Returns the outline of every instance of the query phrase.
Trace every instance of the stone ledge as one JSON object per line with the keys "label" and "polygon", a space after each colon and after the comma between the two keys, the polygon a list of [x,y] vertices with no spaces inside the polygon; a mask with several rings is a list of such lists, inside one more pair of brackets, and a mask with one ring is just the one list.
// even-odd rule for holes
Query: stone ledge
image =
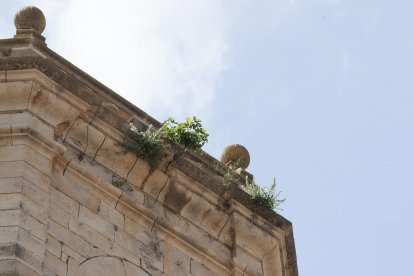
{"label": "stone ledge", "polygon": [[[26,80],[34,80],[38,77],[33,73],[35,69],[42,74],[44,79],[50,78],[55,83],[50,85],[49,89],[56,94],[64,95],[65,106],[71,109],[75,103],[80,103],[82,107],[76,108],[68,123],[72,126],[77,118],[83,118],[88,122],[98,126],[98,130],[103,130],[111,132],[110,137],[116,141],[122,133],[126,133],[128,124],[131,120],[142,128],[149,125],[160,126],[158,122],[111,90],[77,68],[43,45],[26,38],[13,39],[0,40],[0,68],[4,69],[0,76],[0,82],[9,82],[13,76],[13,80],[19,80],[19,74],[24,73]],[[246,193],[238,187],[243,184],[235,183],[228,190],[224,188],[220,179],[221,176],[216,167],[218,161],[207,154],[199,156],[187,151],[180,159],[175,161],[172,167],[186,174],[197,183],[192,186],[202,186],[201,196],[207,190],[215,195],[208,199],[214,202],[217,196],[225,208],[236,208],[246,216],[258,216],[272,224],[271,228],[280,228],[285,238],[280,244],[286,247],[287,256],[282,257],[288,261],[284,265],[286,270],[293,274],[297,276],[296,257],[291,223],[271,210],[255,205]],[[93,190],[100,190],[99,194],[104,198],[115,200],[119,207],[128,200],[126,194],[117,194],[116,189],[109,189],[110,184],[100,180],[92,185],[93,181],[88,181]],[[66,149],[53,140],[43,138],[37,133],[29,131],[30,136],[45,144],[45,148],[52,149],[51,157],[62,153]],[[209,248],[206,252],[202,252],[199,262],[207,261],[216,262],[215,266],[222,266],[213,258],[208,258]],[[84,179],[97,179],[93,176],[84,177],[88,173],[79,166],[75,171],[82,171]],[[48,125],[54,127],[55,134],[61,122],[56,121]],[[38,116],[45,116],[43,109],[35,109]],[[123,175],[130,167],[119,168]],[[131,199],[131,205],[137,204],[136,199]],[[160,228],[163,222],[161,220],[156,226]],[[4,130],[4,141],[8,141]],[[171,176],[169,172],[165,172],[167,176]],[[66,137],[63,131],[61,137]],[[145,199],[139,204],[145,204]],[[182,243],[180,246],[189,246]],[[106,166],[112,166],[109,162]],[[277,231],[273,235],[278,236]],[[23,105],[18,108],[25,108]],[[259,227],[266,227],[264,224]],[[166,228],[171,227],[166,224]]]}

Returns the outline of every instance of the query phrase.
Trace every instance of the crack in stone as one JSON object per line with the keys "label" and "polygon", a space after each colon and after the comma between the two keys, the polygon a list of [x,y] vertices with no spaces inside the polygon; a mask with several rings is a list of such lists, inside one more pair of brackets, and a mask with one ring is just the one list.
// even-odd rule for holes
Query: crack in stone
{"label": "crack in stone", "polygon": [[94,155],[92,160],[95,161],[95,160],[97,156],[99,151],[103,145],[107,137],[108,136],[105,136],[102,142]]}
{"label": "crack in stone", "polygon": [[[89,125],[91,125],[96,117],[98,112],[102,106],[102,103],[95,111],[92,116],[91,121],[90,119]],[[95,106],[96,108],[96,105]]]}
{"label": "crack in stone", "polygon": [[66,164],[65,163],[65,168],[63,169],[62,174],[64,176],[66,172],[66,171],[70,164],[72,160],[68,160],[70,161]]}
{"label": "crack in stone", "polygon": [[14,145],[13,130],[13,128],[11,124],[10,127],[10,131],[11,145]]}
{"label": "crack in stone", "polygon": [[225,227],[228,223],[230,219],[231,215],[228,215],[227,219],[225,223],[219,232],[217,238],[219,239],[221,234]]}
{"label": "crack in stone", "polygon": [[141,191],[144,189],[145,185],[149,178],[155,171],[150,170],[150,171],[147,175],[143,180],[141,185],[140,188]]}
{"label": "crack in stone", "polygon": [[79,267],[86,262],[92,259],[100,257],[112,257],[119,258],[119,257],[107,255],[96,255],[98,256],[94,256],[87,258],[80,263],[79,266]]}
{"label": "crack in stone", "polygon": [[243,271],[242,276],[244,276],[247,269],[247,265],[245,265],[245,267]]}
{"label": "crack in stone", "polygon": [[121,193],[117,200],[116,204],[114,209],[117,210],[117,206],[119,203],[120,199],[122,196],[124,191],[122,190],[121,189]]}
{"label": "crack in stone", "polygon": [[122,259],[120,260],[123,266],[124,271],[124,275],[126,276],[127,274],[124,262]]}
{"label": "crack in stone", "polygon": [[125,181],[126,183],[129,176],[129,174],[130,174],[132,170],[135,166],[138,160],[138,156],[135,161],[134,162],[134,163],[127,173],[125,177]]}
{"label": "crack in stone", "polygon": [[32,81],[32,85],[30,91],[30,96],[29,96],[26,108],[26,110],[28,110],[30,102],[30,101],[32,97],[34,86],[34,81]]}
{"label": "crack in stone", "polygon": [[270,254],[272,250],[279,246],[278,242],[277,244],[264,254],[262,258],[261,259],[261,260],[263,264],[263,260],[266,255]]}
{"label": "crack in stone", "polygon": [[207,249],[203,254],[203,256],[200,263],[201,264],[203,265],[203,263],[209,249],[208,247]]}
{"label": "crack in stone", "polygon": [[168,162],[167,167],[166,165],[166,169],[164,173],[167,173],[171,164],[177,160],[178,160],[178,159],[182,154],[186,152],[186,150],[183,151],[178,153],[175,153],[172,160]]}
{"label": "crack in stone", "polygon": [[[86,154],[86,151],[88,147],[89,141],[89,125],[87,125],[86,132],[86,145],[84,150],[84,154]],[[69,134],[69,131],[68,132]]]}
{"label": "crack in stone", "polygon": [[157,202],[161,193],[166,186],[169,180],[168,175],[167,178],[163,186],[158,193],[154,203]]}
{"label": "crack in stone", "polygon": [[151,227],[150,231],[153,232],[153,229],[159,217],[157,215],[157,217],[154,221]]}
{"label": "crack in stone", "polygon": [[79,114],[70,126],[66,133],[64,138],[63,141],[64,142],[65,142],[68,135],[71,130],[76,122],[80,117],[80,116]]}

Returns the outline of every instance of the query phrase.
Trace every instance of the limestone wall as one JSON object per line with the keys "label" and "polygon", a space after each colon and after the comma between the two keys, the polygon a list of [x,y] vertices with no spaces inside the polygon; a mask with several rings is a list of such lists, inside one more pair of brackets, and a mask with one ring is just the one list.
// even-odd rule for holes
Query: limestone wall
{"label": "limestone wall", "polygon": [[[41,57],[20,58],[23,48],[13,50],[15,54],[0,62],[5,69],[0,75],[0,273],[15,273],[19,275],[250,275],[295,276],[297,272],[291,224],[272,211],[259,208],[236,186],[229,189],[224,187],[222,176],[216,172],[210,156],[200,157],[190,153],[166,156],[158,169],[152,172],[148,164],[131,153],[124,154],[119,144],[125,136],[128,123],[132,121],[138,125],[147,125],[152,119],[130,111],[122,101],[102,92],[92,81],[67,70],[63,60],[58,71],[51,52],[47,62]],[[126,179],[126,184],[115,185],[114,179]]]}

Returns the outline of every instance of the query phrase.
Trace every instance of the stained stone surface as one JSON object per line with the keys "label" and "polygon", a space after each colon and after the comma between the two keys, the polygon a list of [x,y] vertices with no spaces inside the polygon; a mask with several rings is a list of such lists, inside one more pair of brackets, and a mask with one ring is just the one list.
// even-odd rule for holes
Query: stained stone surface
{"label": "stained stone surface", "polygon": [[42,11],[36,7],[32,6],[28,6],[28,7],[23,8],[16,13],[14,20],[15,25],[16,29],[32,29],[41,34],[44,30],[46,26],[46,20],[44,15]]}
{"label": "stained stone surface", "polygon": [[[0,188],[0,275],[198,275],[247,275],[298,276],[295,249],[291,223],[273,211],[256,205],[237,183],[229,187],[223,186],[223,178],[217,170],[217,161],[206,153],[199,155],[189,152],[174,156],[159,168],[151,168],[147,162],[130,153],[124,154],[120,145],[126,134],[124,126],[132,120],[147,126],[151,124],[157,127],[158,122],[50,50],[43,44],[37,44],[29,37],[0,40],[0,49],[10,54],[6,59],[0,58]],[[31,26],[40,32],[45,27],[32,8],[20,12],[17,21],[20,27]],[[37,24],[27,25],[23,19],[30,17]],[[109,108],[111,112],[110,117],[103,111]],[[112,183],[116,178],[123,183]]]}

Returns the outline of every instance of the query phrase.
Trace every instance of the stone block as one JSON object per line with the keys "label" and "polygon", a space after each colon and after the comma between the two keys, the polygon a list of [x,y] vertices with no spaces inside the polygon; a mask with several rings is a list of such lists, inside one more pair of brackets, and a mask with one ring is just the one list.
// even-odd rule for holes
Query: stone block
{"label": "stone block", "polygon": [[191,274],[183,269],[180,262],[174,263],[168,262],[164,262],[164,273],[167,275],[171,275],[190,276],[195,274]]}
{"label": "stone block", "polygon": [[[271,275],[278,276],[283,276],[282,256],[280,255],[284,254],[280,252],[281,250],[279,246],[277,246],[274,248],[264,256],[262,261],[263,265],[263,271],[265,276]],[[294,274],[290,274],[288,275],[292,275]]]}
{"label": "stone block", "polygon": [[141,186],[143,182],[147,177],[150,172],[150,167],[148,163],[143,160],[139,158],[138,158],[134,166],[131,170],[128,176],[127,181],[132,184],[132,186],[136,189],[140,189]]}
{"label": "stone block", "polygon": [[88,209],[82,206],[80,206],[79,215],[79,223],[84,223],[90,226],[98,232],[110,239],[114,239],[115,232],[115,228],[114,225],[99,215],[97,215]]}
{"label": "stone block", "polygon": [[124,248],[120,246],[110,239],[103,235],[98,232],[94,229],[88,225],[81,222],[78,226],[70,224],[70,230],[75,234],[92,244],[94,247],[104,251],[107,255],[118,256],[138,265],[140,264],[140,258]]}
{"label": "stone block", "polygon": [[15,177],[13,178],[0,178],[0,194],[18,193],[22,192],[22,179],[19,177]]}
{"label": "stone block", "polygon": [[244,250],[244,249],[237,246],[235,250],[235,254],[237,258],[238,262],[242,263],[244,266],[244,270],[247,275],[263,275],[262,266],[262,261],[257,258],[253,256]]}
{"label": "stone block", "polygon": [[156,235],[153,235],[152,239],[147,243],[140,241],[133,237],[128,234],[121,232],[116,232],[115,239],[116,243],[123,247],[142,259],[152,264],[152,266],[159,270],[163,271],[163,258],[161,250],[159,246],[160,241]]}
{"label": "stone block", "polygon": [[51,205],[57,206],[63,210],[69,211],[71,206],[71,205],[74,201],[73,199],[69,197],[65,194],[58,190],[53,187],[51,187],[50,192],[50,199]]}
{"label": "stone block", "polygon": [[78,270],[79,268],[79,262],[73,258],[69,257],[68,259],[67,276],[78,276],[79,274]]}
{"label": "stone block", "polygon": [[46,211],[43,207],[24,195],[20,193],[15,193],[13,194],[0,194],[0,210],[20,209],[26,212],[34,218],[40,221],[46,221],[47,215]]}
{"label": "stone block", "polygon": [[51,205],[49,209],[49,218],[57,222],[66,228],[69,228],[69,213],[56,206],[52,205]]}
{"label": "stone block", "polygon": [[46,237],[46,226],[35,219],[25,212],[18,210],[4,210],[0,212],[0,227],[7,226],[19,226],[37,237],[43,241],[45,241]]}
{"label": "stone block", "polygon": [[192,197],[192,193],[186,188],[180,185],[174,180],[169,180],[166,184],[160,193],[158,199],[162,203],[167,206],[178,214],[180,214],[182,210],[190,201]]}
{"label": "stone block", "polygon": [[45,249],[45,245],[43,241],[40,240],[32,235],[27,231],[17,226],[12,226],[10,227],[0,227],[0,244],[11,244],[18,243],[22,247],[29,250],[34,254],[40,257],[43,257]]}
{"label": "stone block", "polygon": [[32,88],[33,82],[31,81],[18,81],[16,82],[6,82],[0,84],[0,111],[8,111],[27,110]]}
{"label": "stone block", "polygon": [[147,260],[142,260],[142,262],[141,266],[144,270],[148,272],[149,275],[154,276],[167,276],[167,275],[155,268],[151,263],[146,261]]}
{"label": "stone block", "polygon": [[143,216],[139,209],[136,209],[135,206],[139,208],[143,206],[145,201],[145,196],[141,192],[137,191],[133,191],[130,195],[126,193],[123,193],[119,202],[115,209],[125,216],[125,219],[128,218],[150,230],[152,226],[157,217],[156,215],[152,214],[146,214],[146,216]]}
{"label": "stone block", "polygon": [[53,139],[54,132],[53,128],[46,124],[38,118],[32,114],[27,112],[21,112],[23,113],[0,114],[0,128],[10,128],[10,133],[14,133],[14,144],[22,144],[18,142],[18,135],[21,130],[25,130],[29,129],[37,134],[49,139]]}
{"label": "stone block", "polygon": [[46,175],[50,175],[51,169],[51,161],[47,158],[43,156],[28,146],[26,145],[11,145],[7,146],[0,146],[0,161],[6,162],[15,161],[23,161],[27,163],[38,170]]}
{"label": "stone block", "polygon": [[20,261],[15,259],[1,259],[0,262],[0,275],[9,276],[18,276],[16,275],[23,276],[38,276],[42,275],[41,273],[33,270],[28,266]]}
{"label": "stone block", "polygon": [[62,246],[61,242],[56,239],[50,235],[48,234],[46,238],[46,250],[57,257],[60,257],[61,255],[62,250]]}
{"label": "stone block", "polygon": [[218,237],[219,233],[223,228],[228,220],[228,215],[209,202],[197,195],[192,194],[190,202],[185,206],[181,212],[181,215],[207,232],[216,237]]}
{"label": "stone block", "polygon": [[77,269],[77,274],[75,275],[83,276],[100,275],[104,276],[117,275],[125,275],[125,271],[123,263],[121,259],[114,257],[110,257],[100,256],[102,257],[97,257],[86,261],[80,265]]}
{"label": "stone block", "polygon": [[0,136],[0,146],[7,145],[12,145],[13,143],[12,130],[11,126],[9,127],[10,131],[9,133],[5,133],[3,132]]}
{"label": "stone block", "polygon": [[202,264],[201,264],[193,259],[191,259],[190,267],[191,271],[191,275],[204,276],[206,276],[217,275],[207,267]]}
{"label": "stone block", "polygon": [[83,262],[87,259],[80,254],[74,250],[70,247],[66,245],[63,245],[62,248],[62,253],[64,252],[67,256],[68,254],[68,259],[70,262],[70,259],[74,259],[78,264]]}
{"label": "stone block", "polygon": [[191,258],[180,250],[176,248],[168,243],[163,241],[160,245],[161,250],[164,256],[164,272],[168,275],[190,275],[190,266]]}
{"label": "stone block", "polygon": [[48,228],[48,233],[57,240],[61,242],[62,244],[66,245],[76,251],[84,257],[88,258],[100,255],[104,255],[103,251],[93,246],[87,241],[81,237],[72,232],[55,222],[49,219]]}
{"label": "stone block", "polygon": [[45,241],[43,241],[31,234],[30,232],[20,228],[18,233],[17,242],[18,244],[28,250],[35,255],[36,255],[41,259],[42,259],[45,253]]}
{"label": "stone block", "polygon": [[44,268],[45,268],[53,273],[53,275],[58,276],[66,276],[67,266],[67,264],[63,262],[55,256],[46,252],[45,256],[44,257]]}
{"label": "stone block", "polygon": [[147,180],[144,184],[142,188],[145,192],[155,199],[157,199],[161,191],[166,185],[169,180],[167,175],[159,170],[156,170],[149,176]]}
{"label": "stone block", "polygon": [[67,127],[69,127],[79,115],[80,111],[76,108],[72,106],[57,95],[38,84],[34,82],[33,89],[29,104],[29,110],[33,113],[49,123],[50,124],[55,127],[62,123],[67,122]]}
{"label": "stone block", "polygon": [[70,144],[86,154],[88,156],[93,158],[101,145],[105,138],[105,135],[94,127],[87,123],[82,119],[78,118],[75,122],[73,126],[68,133],[66,137],[66,141]]}
{"label": "stone block", "polygon": [[41,189],[37,186],[30,182],[22,178],[19,178],[19,181],[21,181],[22,187],[22,193],[29,198],[40,205],[45,208],[48,208],[49,202],[49,193]]}
{"label": "stone block", "polygon": [[123,119],[122,115],[127,115],[127,119],[130,115],[125,114],[125,112],[121,109],[112,103],[108,102],[104,102],[99,108],[96,113],[96,117],[98,118],[110,126],[114,128],[119,130],[124,133],[128,130],[129,126],[127,122],[125,116]]}
{"label": "stone block", "polygon": [[66,253],[62,252],[61,257],[60,259],[65,263],[66,263],[68,259],[68,255]]}
{"label": "stone block", "polygon": [[17,243],[9,243],[7,244],[1,244],[0,247],[0,256],[4,259],[16,259],[23,264],[24,264],[34,271],[40,272],[42,267],[42,258],[34,254],[29,250]]}
{"label": "stone block", "polygon": [[98,214],[102,217],[107,220],[114,225],[115,225],[117,230],[123,230],[124,226],[124,215],[123,215],[112,207],[113,206],[110,206],[106,203],[102,201],[101,200]]}
{"label": "stone block", "polygon": [[[268,233],[264,231],[258,227],[251,221],[242,215],[236,212],[233,213],[234,218],[234,222],[235,240],[238,246],[243,248],[258,259],[262,259],[264,255],[274,248],[277,244],[277,240]],[[254,239],[254,243],[250,242]]]}
{"label": "stone block", "polygon": [[134,154],[130,153],[124,154],[121,145],[120,147],[120,142],[116,141],[111,138],[107,136],[103,144],[98,151],[96,155],[96,160],[106,167],[112,170],[118,175],[122,177],[126,177],[128,173],[132,168],[138,158]]}
{"label": "stone block", "polygon": [[137,223],[130,219],[131,218],[126,217],[125,219],[125,223],[124,232],[130,235],[141,242],[146,244],[150,243],[151,240],[150,229],[143,226]]}
{"label": "stone block", "polygon": [[29,164],[23,161],[12,161],[10,162],[0,162],[0,178],[7,178],[22,177],[27,180],[36,185],[43,190],[48,191],[50,183],[50,178]]}
{"label": "stone block", "polygon": [[52,186],[74,200],[96,213],[98,213],[100,202],[98,199],[91,195],[91,193],[74,180],[65,175],[61,173],[54,170],[52,173]]}
{"label": "stone block", "polygon": [[146,272],[139,267],[129,262],[125,261],[123,261],[123,263],[125,271],[125,276],[152,276]]}
{"label": "stone block", "polygon": [[16,242],[17,240],[18,235],[19,231],[20,228],[17,226],[10,226],[8,227],[0,227],[0,244]]}

